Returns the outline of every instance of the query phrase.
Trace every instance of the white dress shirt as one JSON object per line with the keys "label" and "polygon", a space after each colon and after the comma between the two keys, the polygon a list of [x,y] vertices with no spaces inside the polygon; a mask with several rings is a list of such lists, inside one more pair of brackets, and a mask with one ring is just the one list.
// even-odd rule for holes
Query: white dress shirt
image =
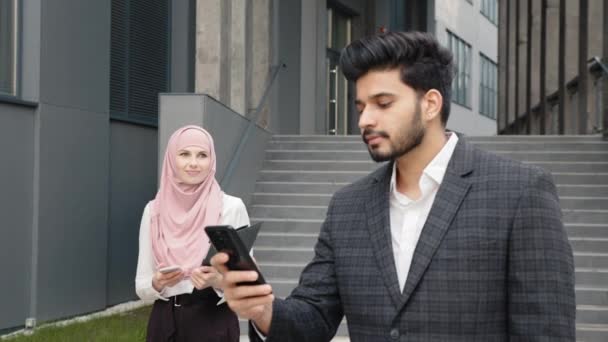
{"label": "white dress shirt", "polygon": [[459,138],[453,133],[447,133],[450,135],[445,145],[424,170],[419,181],[421,196],[416,200],[412,200],[397,190],[396,181],[396,162],[394,163],[390,185],[390,222],[393,253],[400,289],[403,290],[410,268],[414,252],[422,230],[430,211],[436,195],[444,177],[447,167]]}
{"label": "white dress shirt", "polygon": [[[145,208],[143,213],[140,227],[139,242],[139,252],[136,277],[135,279],[136,293],[142,300],[150,302],[159,299],[167,301],[169,297],[186,293],[192,293],[194,286],[189,278],[185,278],[173,286],[164,288],[161,292],[156,291],[152,285],[152,279],[156,271],[152,251],[152,247],[150,235],[150,223],[149,202]],[[249,218],[244,204],[240,198],[234,197],[223,193],[223,205],[220,224],[225,225],[230,225],[236,228],[250,224]]]}

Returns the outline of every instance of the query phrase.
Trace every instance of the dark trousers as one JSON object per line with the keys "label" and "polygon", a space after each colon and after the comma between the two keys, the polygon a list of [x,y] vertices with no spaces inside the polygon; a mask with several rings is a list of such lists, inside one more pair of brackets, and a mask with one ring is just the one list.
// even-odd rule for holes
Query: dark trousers
{"label": "dark trousers", "polygon": [[229,308],[227,304],[216,305],[219,299],[212,289],[208,288],[200,291],[195,289],[194,293],[175,296],[169,301],[155,300],[148,324],[146,341],[153,342],[238,342],[240,334],[238,318]]}

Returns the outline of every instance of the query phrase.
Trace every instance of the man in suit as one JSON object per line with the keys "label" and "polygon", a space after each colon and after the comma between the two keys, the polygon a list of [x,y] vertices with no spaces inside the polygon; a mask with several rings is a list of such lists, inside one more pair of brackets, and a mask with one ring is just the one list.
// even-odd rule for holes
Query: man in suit
{"label": "man in suit", "polygon": [[547,172],[479,150],[454,134],[445,130],[450,108],[450,94],[453,70],[451,54],[429,34],[394,32],[363,38],[350,44],[342,53],[341,65],[346,77],[356,83],[356,103],[362,137],[375,161],[390,161],[371,174],[337,192],[332,199],[316,245],[314,258],[302,272],[299,284],[287,299],[275,299],[270,285],[240,286],[236,284],[257,278],[257,273],[228,271],[225,266],[228,256],[220,252],[211,262],[222,272],[225,296],[232,310],[253,323],[250,335],[253,340],[280,341],[329,341],[345,315],[351,341],[575,341],[574,269],[572,252],[561,221],[561,213],[554,183]]}

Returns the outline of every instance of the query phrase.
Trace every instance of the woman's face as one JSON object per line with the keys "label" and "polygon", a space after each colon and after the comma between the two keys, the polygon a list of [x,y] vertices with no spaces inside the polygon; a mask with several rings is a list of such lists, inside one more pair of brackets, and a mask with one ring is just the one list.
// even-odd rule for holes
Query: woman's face
{"label": "woman's face", "polygon": [[190,185],[194,185],[202,183],[208,173],[211,161],[208,150],[202,148],[197,146],[190,146],[178,150],[175,160],[175,164],[177,169],[177,176],[182,183]]}

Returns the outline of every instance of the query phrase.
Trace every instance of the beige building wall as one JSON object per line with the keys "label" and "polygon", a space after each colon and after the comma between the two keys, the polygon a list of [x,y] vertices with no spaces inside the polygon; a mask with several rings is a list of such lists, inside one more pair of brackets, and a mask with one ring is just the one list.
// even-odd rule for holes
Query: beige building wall
{"label": "beige building wall", "polygon": [[[239,114],[246,115],[254,111],[259,104],[267,85],[270,63],[271,38],[270,34],[271,16],[270,10],[272,0],[245,1],[241,0],[197,0],[195,75],[195,92],[207,94],[226,105]],[[266,115],[266,109],[262,116]]]}

